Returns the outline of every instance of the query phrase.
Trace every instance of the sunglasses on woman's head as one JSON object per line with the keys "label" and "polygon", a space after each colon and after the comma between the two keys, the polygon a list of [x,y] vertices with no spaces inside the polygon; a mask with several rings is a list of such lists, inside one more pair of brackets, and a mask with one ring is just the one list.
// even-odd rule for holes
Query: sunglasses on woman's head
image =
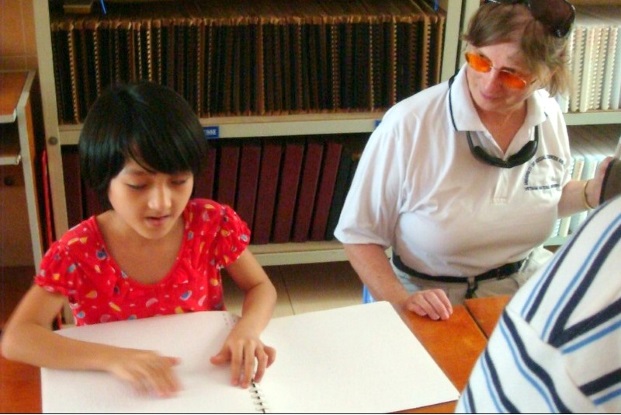
{"label": "sunglasses on woman's head", "polygon": [[508,4],[524,4],[529,8],[534,18],[548,28],[553,36],[559,38],[563,38],[569,33],[572,24],[575,18],[575,8],[567,0],[486,0],[485,3]]}
{"label": "sunglasses on woman's head", "polygon": [[[514,89],[522,89],[528,85],[528,82],[522,77],[513,71],[506,69],[498,69],[498,78],[504,86]],[[473,52],[465,52],[465,58],[469,66],[475,71],[483,73],[489,73],[494,67],[491,61],[486,57]]]}

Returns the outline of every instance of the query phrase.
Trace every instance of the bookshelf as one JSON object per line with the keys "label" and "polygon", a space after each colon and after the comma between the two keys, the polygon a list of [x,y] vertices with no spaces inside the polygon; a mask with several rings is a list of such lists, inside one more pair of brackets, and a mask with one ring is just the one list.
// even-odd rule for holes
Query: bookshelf
{"label": "bookshelf", "polygon": [[35,143],[30,91],[35,77],[35,71],[0,71],[0,166],[21,165],[27,204],[27,212],[33,257],[35,266],[40,262],[42,255],[42,236],[38,204],[36,179],[34,163]]}
{"label": "bookshelf", "polygon": [[[50,31],[50,12],[47,2],[33,2],[35,18],[39,68],[41,80],[48,160],[54,227],[57,235],[61,234],[68,228],[67,205],[61,148],[76,144],[80,133],[80,124],[69,125],[59,122],[55,73],[53,66],[52,38]],[[383,114],[382,110],[365,112],[318,113],[287,115],[200,118],[204,127],[213,126],[219,127],[219,139],[247,137],[260,137],[355,133],[370,133]],[[336,261],[346,259],[338,241],[314,241],[297,243],[284,243],[250,246],[262,264],[277,264]],[[456,71],[462,9],[464,0],[443,0],[438,3],[445,12],[444,37],[442,47],[441,81],[447,79]]]}
{"label": "bookshelf", "polygon": [[[570,62],[573,78],[572,82],[573,94],[569,99],[559,101],[566,112],[565,116],[574,161],[573,178],[585,180],[593,177],[599,163],[605,155],[612,155],[621,136],[621,107],[619,98],[621,77],[618,66],[621,61],[621,44],[618,39],[618,34],[621,30],[621,0],[575,0],[571,2],[576,7],[577,13],[573,31],[570,38]],[[560,245],[572,234],[580,223],[588,216],[589,212],[581,212],[569,218],[564,218],[559,221],[558,234],[553,234],[547,245]]]}
{"label": "bookshelf", "polygon": [[[55,73],[53,65],[53,51],[48,2],[33,1],[44,122],[54,228],[57,236],[63,233],[68,229],[66,192],[62,153],[63,146],[71,146],[77,143],[81,127],[79,123],[73,124],[60,123],[59,119]],[[216,126],[219,130],[219,139],[295,136],[325,134],[370,133],[383,115],[383,111],[360,111],[362,112],[312,113],[287,115],[204,117],[200,122],[206,127]],[[339,243],[335,241],[284,243],[251,246],[251,250],[255,253],[262,264],[267,265],[345,260],[345,255]],[[461,47],[459,39],[464,23],[479,5],[479,0],[443,0],[438,3],[445,14],[444,34],[441,49],[440,81],[448,79],[462,63]],[[620,111],[599,113],[567,114],[568,124],[578,124],[619,123]],[[381,0],[374,0],[368,2],[380,4]]]}

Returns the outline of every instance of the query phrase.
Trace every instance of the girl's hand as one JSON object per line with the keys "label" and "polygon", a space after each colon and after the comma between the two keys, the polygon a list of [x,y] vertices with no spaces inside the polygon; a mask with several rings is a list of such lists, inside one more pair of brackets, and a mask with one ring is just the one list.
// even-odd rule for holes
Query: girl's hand
{"label": "girl's hand", "polygon": [[174,395],[180,388],[180,383],[174,371],[173,367],[179,364],[179,359],[174,357],[164,356],[152,351],[129,349],[121,349],[120,353],[116,353],[111,359],[113,363],[108,366],[110,372],[119,378],[129,382],[137,392],[143,395],[152,394],[162,397],[168,397]]}
{"label": "girl's hand", "polygon": [[430,289],[415,292],[408,297],[406,307],[409,310],[421,316],[428,316],[431,320],[436,320],[440,319],[445,320],[449,318],[453,311],[451,303],[446,294],[442,289]]}
{"label": "girl's hand", "polygon": [[234,386],[249,387],[251,381],[260,382],[267,368],[274,362],[276,353],[274,348],[264,345],[258,337],[243,329],[239,322],[228,336],[218,354],[210,358],[211,363],[217,365],[231,362],[231,382]]}

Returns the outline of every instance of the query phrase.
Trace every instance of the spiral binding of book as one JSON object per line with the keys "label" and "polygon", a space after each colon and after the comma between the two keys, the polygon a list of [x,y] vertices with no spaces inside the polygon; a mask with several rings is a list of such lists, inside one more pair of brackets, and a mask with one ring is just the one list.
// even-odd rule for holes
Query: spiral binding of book
{"label": "spiral binding of book", "polygon": [[269,413],[269,408],[267,404],[265,395],[262,392],[259,384],[252,382],[249,390],[251,395],[251,398],[258,413]]}

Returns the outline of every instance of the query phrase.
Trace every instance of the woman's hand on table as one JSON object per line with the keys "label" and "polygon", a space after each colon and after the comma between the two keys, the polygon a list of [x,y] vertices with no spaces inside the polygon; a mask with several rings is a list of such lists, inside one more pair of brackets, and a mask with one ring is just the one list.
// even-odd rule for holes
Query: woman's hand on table
{"label": "woman's hand on table", "polygon": [[421,316],[426,316],[433,320],[447,320],[453,312],[453,309],[451,303],[446,294],[442,289],[431,289],[414,292],[409,296],[405,305],[407,310],[411,311]]}

